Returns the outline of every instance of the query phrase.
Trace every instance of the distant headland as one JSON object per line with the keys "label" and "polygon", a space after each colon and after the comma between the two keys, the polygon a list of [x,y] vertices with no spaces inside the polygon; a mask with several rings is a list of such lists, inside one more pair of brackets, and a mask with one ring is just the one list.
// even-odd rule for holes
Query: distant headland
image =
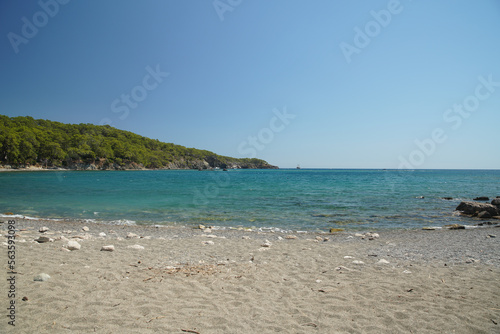
{"label": "distant headland", "polygon": [[201,170],[220,169],[279,169],[263,160],[254,158],[235,158],[219,155],[210,151],[191,148],[144,137],[134,133],[114,128],[108,125],[78,124],[66,124],[53,121],[37,119],[30,117],[11,117],[0,115],[0,169],[8,169],[38,170],[45,169],[100,170],[178,169],[197,169]]}

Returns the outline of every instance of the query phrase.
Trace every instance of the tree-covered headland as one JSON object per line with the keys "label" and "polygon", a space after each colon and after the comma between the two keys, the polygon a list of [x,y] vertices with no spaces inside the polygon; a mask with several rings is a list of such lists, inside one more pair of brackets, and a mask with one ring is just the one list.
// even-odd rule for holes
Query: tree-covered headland
{"label": "tree-covered headland", "polygon": [[78,124],[68,124],[29,117],[11,117],[0,115],[0,165],[16,168],[34,166],[50,168],[89,169],[208,169],[217,167],[222,168],[277,168],[260,159],[245,158],[241,159],[222,156],[209,151],[186,147],[170,143],[166,143],[114,128],[108,125]]}

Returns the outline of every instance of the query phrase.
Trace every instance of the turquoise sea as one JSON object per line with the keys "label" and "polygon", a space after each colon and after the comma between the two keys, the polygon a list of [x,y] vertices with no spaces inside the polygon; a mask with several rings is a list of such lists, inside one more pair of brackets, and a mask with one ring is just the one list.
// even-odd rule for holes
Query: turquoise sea
{"label": "turquoise sea", "polygon": [[[87,219],[118,224],[141,224],[210,225],[222,227],[248,227],[311,231],[324,230],[334,227],[350,230],[367,229],[420,228],[424,226],[440,226],[453,223],[474,224],[473,220],[460,217],[452,212],[461,201],[480,196],[496,197],[500,195],[500,170],[386,170],[283,169],[279,170],[180,171],[167,170],[137,171],[57,171],[35,172],[0,172],[0,213],[12,212],[17,215],[39,218],[54,218]],[[441,197],[453,197],[446,201]]]}

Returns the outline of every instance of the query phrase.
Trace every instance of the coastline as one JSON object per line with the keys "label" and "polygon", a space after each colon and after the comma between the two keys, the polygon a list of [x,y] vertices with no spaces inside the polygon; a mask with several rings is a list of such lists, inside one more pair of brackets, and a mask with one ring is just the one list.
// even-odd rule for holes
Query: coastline
{"label": "coastline", "polygon": [[[15,218],[17,257],[17,318],[16,333],[55,333],[71,331],[106,333],[127,330],[137,333],[159,331],[171,333],[249,333],[254,332],[335,333],[397,333],[402,332],[425,333],[492,333],[500,329],[500,300],[497,295],[500,290],[500,229],[492,227],[461,230],[381,230],[371,239],[352,232],[326,233],[282,233],[229,230],[204,230],[178,226],[113,225],[79,221],[27,220]],[[82,249],[70,251],[64,248],[69,240],[77,240]],[[41,272],[51,276],[47,282],[37,282],[32,279]],[[100,251],[106,244],[115,246],[114,252]],[[0,324],[0,329],[13,330],[4,319]],[[33,241],[41,236],[54,240],[44,243]],[[4,254],[8,250],[3,239],[0,248]],[[2,295],[0,307],[6,307],[6,298]],[[0,230],[4,236],[7,231],[4,223]],[[47,227],[48,231],[40,233],[40,227]]]}

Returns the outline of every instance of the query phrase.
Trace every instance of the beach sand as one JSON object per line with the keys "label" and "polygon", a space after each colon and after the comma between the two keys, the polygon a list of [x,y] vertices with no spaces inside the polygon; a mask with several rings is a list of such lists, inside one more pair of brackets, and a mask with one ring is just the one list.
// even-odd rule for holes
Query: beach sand
{"label": "beach sand", "polygon": [[[287,239],[285,234],[222,230],[207,231],[182,227],[113,226],[93,223],[41,221],[15,219],[18,230],[16,241],[16,327],[9,326],[7,316],[0,317],[0,333],[302,333],[500,333],[500,229],[491,227],[466,230],[406,231],[378,231],[379,237],[372,240],[347,232],[335,234],[295,234],[296,239]],[[3,314],[8,315],[7,246],[1,243],[0,306]],[[82,249],[71,251],[64,250],[67,240],[58,240],[61,236],[78,242]],[[43,225],[50,229],[42,235],[56,241],[43,243],[32,241],[43,234],[38,231]],[[34,281],[34,277],[42,272],[51,276],[46,282]],[[101,251],[101,246],[114,245],[114,252]],[[4,236],[7,231],[7,218],[0,228]],[[136,233],[140,238],[125,238],[130,233]],[[83,225],[90,227],[88,233],[81,230]],[[145,249],[128,248],[138,244]]]}

